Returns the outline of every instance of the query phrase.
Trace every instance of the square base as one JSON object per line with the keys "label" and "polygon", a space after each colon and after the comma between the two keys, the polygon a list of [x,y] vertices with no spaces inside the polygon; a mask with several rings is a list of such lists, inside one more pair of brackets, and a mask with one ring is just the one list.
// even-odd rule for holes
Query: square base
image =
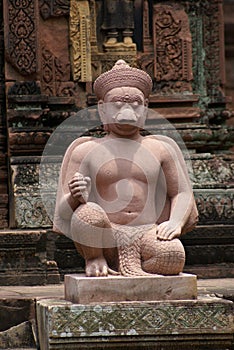
{"label": "square base", "polygon": [[181,274],[173,276],[164,276],[160,275],[150,276],[139,276],[129,277],[119,276],[97,277],[87,277],[82,274],[65,275],[65,299],[74,303],[86,304],[93,303],[109,302],[132,301],[148,301],[171,300],[191,300],[197,298],[197,279],[195,275],[181,273]]}

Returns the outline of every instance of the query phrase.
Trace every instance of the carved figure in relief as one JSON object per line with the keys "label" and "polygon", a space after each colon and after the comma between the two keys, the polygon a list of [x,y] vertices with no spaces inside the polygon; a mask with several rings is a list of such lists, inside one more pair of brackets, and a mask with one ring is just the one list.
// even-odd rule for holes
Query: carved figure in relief
{"label": "carved figure in relief", "polygon": [[87,276],[107,276],[109,272],[126,276],[156,274],[171,275],[180,273],[183,269],[185,258],[184,249],[179,239],[180,235],[192,229],[197,221],[197,211],[184,160],[180,149],[173,140],[165,136],[141,136],[139,129],[143,128],[147,113],[148,98],[152,87],[152,81],[148,74],[141,70],[128,66],[123,60],[119,60],[111,70],[100,75],[95,81],[94,90],[98,98],[98,109],[107,134],[104,138],[81,137],[74,141],[66,152],[62,165],[55,213],[54,230],[62,232],[73,239],[78,250],[85,259]]}
{"label": "carved figure in relief", "polygon": [[134,4],[133,0],[103,0],[103,12],[104,18],[102,28],[106,33],[107,39],[107,44],[111,45],[115,44],[119,41],[123,41],[125,45],[126,44],[132,44],[132,40],[134,25]]}

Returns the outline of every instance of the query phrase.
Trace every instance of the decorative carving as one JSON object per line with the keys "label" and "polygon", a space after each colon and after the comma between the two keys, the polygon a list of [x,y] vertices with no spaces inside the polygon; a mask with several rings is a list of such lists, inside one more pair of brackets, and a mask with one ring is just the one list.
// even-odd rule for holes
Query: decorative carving
{"label": "decorative carving", "polygon": [[153,51],[152,48],[152,39],[150,34],[149,15],[149,5],[148,0],[144,0],[143,5],[143,43],[143,48],[144,52],[148,52]]}
{"label": "decorative carving", "polygon": [[165,334],[171,334],[172,331],[180,334],[182,330],[194,333],[212,329],[216,333],[225,329],[231,329],[232,320],[228,316],[232,315],[231,304],[229,309],[220,303],[187,303],[183,305],[177,302],[174,306],[173,303],[134,304],[97,305],[93,306],[87,305],[62,304],[60,302],[59,306],[55,304],[53,308],[50,302],[49,313],[50,337],[55,338],[63,336],[63,338],[70,337],[74,338],[92,336],[115,336],[119,335],[138,336],[148,334],[160,335]]}
{"label": "decorative carving", "polygon": [[[89,2],[85,0],[71,0],[70,5],[70,29],[71,51],[71,63],[73,74],[73,79],[83,82],[92,82],[91,64],[90,25],[90,19]],[[92,37],[93,40],[93,34]]]}
{"label": "decorative carving", "polygon": [[8,91],[8,95],[38,95],[41,93],[40,88],[37,83],[36,81],[30,81],[28,82],[17,82],[12,86],[10,87]]}
{"label": "decorative carving", "polygon": [[194,174],[193,183],[194,188],[225,188],[230,187],[234,185],[233,177],[234,169],[234,163],[232,157],[226,157],[225,161],[222,157],[221,157],[211,155],[206,157],[198,159],[194,158],[192,163],[193,167],[193,176]]}
{"label": "decorative carving", "polygon": [[180,93],[186,91],[192,92],[190,81],[193,79],[192,70],[192,54],[191,35],[189,26],[188,17],[182,6],[177,4],[172,5],[158,4],[153,5],[153,29],[154,51],[154,76],[157,83],[155,88],[158,92],[165,93],[173,93],[171,92]]}
{"label": "decorative carving", "polygon": [[92,20],[92,24],[90,27],[90,41],[92,53],[97,53],[98,50],[97,45],[97,37],[96,26],[97,28],[96,19],[96,15],[97,17],[96,10],[96,1],[94,0],[89,0],[90,12],[90,19]]}
{"label": "decorative carving", "polygon": [[217,223],[233,224],[234,220],[233,201],[234,203],[234,194],[233,190],[211,190],[206,189],[202,190],[194,190],[194,192],[199,214],[199,224],[210,224]]}
{"label": "decorative carving", "polygon": [[69,10],[70,0],[39,0],[40,12],[40,13],[43,18],[43,19],[47,19],[50,17],[68,16],[69,14]]}
{"label": "decorative carving", "polygon": [[24,0],[25,1],[11,0],[5,0],[6,28],[5,32],[6,36],[6,56],[8,61],[23,75],[29,75],[37,72],[37,48],[38,42],[37,35],[38,31],[37,22],[37,17],[38,1]]}
{"label": "decorative carving", "polygon": [[[57,184],[57,179],[59,172],[59,164],[53,162],[44,164],[41,169],[41,176],[40,178],[42,182],[39,182],[39,164],[23,164],[12,165],[13,175],[12,181],[14,185],[15,212],[16,224],[17,228],[27,228],[50,227],[52,224],[53,210],[55,203]],[[43,194],[43,199],[40,194],[40,184],[43,182],[43,188],[44,192]],[[47,175],[47,182],[46,185],[43,181],[43,176],[46,171]],[[48,214],[50,208],[51,212]]]}
{"label": "decorative carving", "polygon": [[[29,154],[29,151],[35,153],[42,152],[46,143],[49,138],[51,134],[51,132],[35,131],[20,131],[16,132],[10,132],[9,135],[9,141],[11,153],[15,154],[20,153],[23,151]],[[15,125],[19,124],[15,120],[11,120],[11,124]],[[28,128],[32,127],[33,129],[33,125],[29,125],[31,126]]]}
{"label": "decorative carving", "polygon": [[[16,224],[17,228],[26,228],[51,227],[52,222],[47,215],[47,213],[42,201],[39,192],[38,194],[34,193],[30,193],[30,197],[21,195],[15,197],[15,210]],[[52,200],[51,206],[54,207],[54,203]]]}
{"label": "decorative carving", "polygon": [[42,43],[42,66],[41,87],[42,93],[49,96],[72,96],[74,93],[73,89],[75,84],[72,82],[64,82],[63,79],[65,73],[70,69],[70,65],[62,64],[58,57],[54,56],[49,49],[45,47],[44,43]]}
{"label": "decorative carving", "polygon": [[6,138],[7,132],[6,123],[5,100],[5,88],[4,57],[4,34],[3,29],[4,31],[3,14],[3,0],[0,3],[0,228],[6,228],[8,225],[8,182],[7,159],[7,136]]}
{"label": "decorative carving", "polygon": [[204,9],[203,17],[204,39],[204,46],[206,59],[205,60],[205,72],[207,89],[207,93],[211,99],[211,102],[215,102],[215,100],[222,98],[224,95],[222,88],[224,84],[224,59],[223,40],[220,40],[223,36],[222,8],[221,5],[222,1],[217,1],[212,2],[204,0],[201,5]]}

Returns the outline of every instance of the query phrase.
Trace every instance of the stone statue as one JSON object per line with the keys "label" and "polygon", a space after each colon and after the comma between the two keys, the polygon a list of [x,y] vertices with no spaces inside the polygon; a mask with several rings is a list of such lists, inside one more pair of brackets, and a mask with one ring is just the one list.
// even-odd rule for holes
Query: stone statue
{"label": "stone statue", "polygon": [[107,38],[107,44],[112,45],[116,44],[119,41],[123,41],[125,45],[132,44],[132,40],[134,25],[134,4],[133,0],[103,0],[103,12],[104,20],[102,25],[102,29],[106,32]]}
{"label": "stone statue", "polygon": [[98,109],[107,134],[104,138],[81,137],[74,141],[65,154],[61,170],[54,221],[54,230],[64,233],[73,239],[77,249],[85,259],[87,276],[106,276],[110,273],[131,276],[155,274],[174,275],[182,272],[185,260],[185,251],[179,239],[180,235],[192,229],[197,221],[197,211],[183,156],[177,144],[169,137],[157,135],[141,136],[140,131],[143,127],[147,113],[148,98],[152,87],[152,80],[146,72],[130,66],[120,59],[111,70],[100,75],[94,83],[94,90],[98,99]]}

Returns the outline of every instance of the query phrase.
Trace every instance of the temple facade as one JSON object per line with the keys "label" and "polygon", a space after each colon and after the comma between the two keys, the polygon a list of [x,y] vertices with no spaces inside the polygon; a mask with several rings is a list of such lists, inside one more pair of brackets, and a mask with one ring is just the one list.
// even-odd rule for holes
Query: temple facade
{"label": "temple facade", "polygon": [[[92,85],[93,81],[103,72],[110,69],[118,59],[123,59],[131,65],[145,70],[153,79],[153,89],[148,104],[152,111],[147,122],[147,132],[154,133],[158,128],[158,114],[170,122],[160,131],[177,140],[179,134],[188,151],[192,166],[191,179],[199,212],[199,223],[196,229],[182,238],[186,251],[187,258],[185,270],[203,277],[234,277],[234,239],[233,234],[234,222],[233,199],[234,195],[233,170],[233,152],[234,60],[234,40],[232,35],[234,28],[234,2],[230,0],[196,0],[166,1],[146,0],[118,1],[118,7],[112,6],[110,1],[92,0],[1,0],[0,5],[0,97],[1,101],[0,122],[0,284],[34,284],[57,283],[66,273],[83,271],[83,260],[77,253],[72,241],[52,232],[52,217],[50,210],[54,205],[59,167],[65,148],[80,134],[91,134],[101,137],[103,132],[95,108],[97,101]],[[78,114],[75,128],[67,126],[54,139],[50,138],[59,125]],[[56,146],[44,158],[45,147],[50,139]],[[46,157],[46,164],[42,162]]]}

